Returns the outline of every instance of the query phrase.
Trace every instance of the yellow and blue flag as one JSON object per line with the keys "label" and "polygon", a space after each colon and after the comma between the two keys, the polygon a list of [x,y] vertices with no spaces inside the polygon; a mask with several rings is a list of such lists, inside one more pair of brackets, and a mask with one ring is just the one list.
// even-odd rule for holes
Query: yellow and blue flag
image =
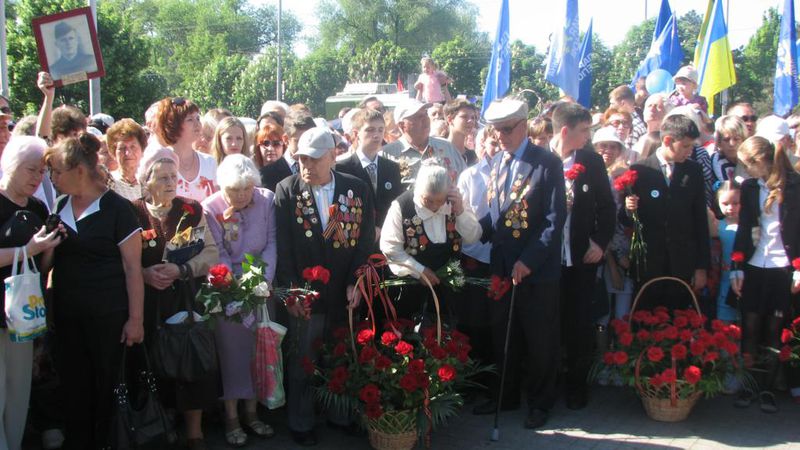
{"label": "yellow and blue flag", "polygon": [[699,31],[695,48],[694,53],[693,61],[693,65],[695,68],[699,67],[700,60],[700,56],[702,51],[704,40],[707,32],[709,20],[711,16],[714,3],[714,0],[708,0],[706,9],[701,26]]}
{"label": "yellow and blue flag", "polygon": [[725,22],[721,0],[715,0],[704,39],[697,68],[699,76],[698,87],[699,94],[707,99],[709,106],[709,114],[713,114],[713,100],[715,95],[725,89],[736,84],[736,77],[730,45],[728,39],[727,27]]}
{"label": "yellow and blue flag", "polygon": [[774,113],[779,116],[787,116],[798,102],[798,80],[797,61],[796,36],[793,0],[785,0],[780,29],[774,84]]}
{"label": "yellow and blue flag", "polygon": [[508,90],[510,86],[510,76],[511,58],[509,36],[509,11],[508,0],[502,0],[500,15],[488,71],[481,110],[481,117],[492,101],[503,96]]}

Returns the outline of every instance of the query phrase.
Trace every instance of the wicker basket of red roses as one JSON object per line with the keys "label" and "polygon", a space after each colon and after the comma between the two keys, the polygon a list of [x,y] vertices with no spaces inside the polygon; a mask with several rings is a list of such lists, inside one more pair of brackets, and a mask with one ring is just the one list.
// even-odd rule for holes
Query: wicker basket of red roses
{"label": "wicker basket of red roses", "polygon": [[[634,387],[641,398],[648,416],[655,420],[673,422],[685,420],[700,396],[712,397],[723,390],[727,377],[731,375],[745,376],[742,367],[738,364],[739,344],[741,332],[738,326],[713,320],[708,328],[707,319],[700,311],[699,305],[690,286],[680,279],[671,277],[661,277],[645,282],[634,301],[627,320],[614,319],[611,324],[615,340],[614,348],[605,353],[593,372],[596,375],[604,370],[621,379],[629,386]],[[635,309],[643,292],[655,283],[664,281],[677,282],[691,291],[695,309],[669,311],[663,307],[658,307],[651,311]]]}
{"label": "wicker basket of red roses", "polygon": [[[456,415],[463,401],[460,391],[476,384],[469,379],[476,374],[490,369],[481,366],[469,357],[471,347],[467,336],[457,331],[443,330],[438,312],[438,299],[430,283],[423,276],[423,280],[431,289],[437,312],[436,326],[417,329],[412,321],[397,318],[386,290],[381,288],[379,269],[386,264],[381,255],[373,255],[367,265],[361,269],[357,285],[367,305],[369,321],[355,322],[351,311],[349,326],[334,331],[332,341],[322,345],[320,363],[316,366],[306,361],[307,371],[314,373],[317,384],[317,397],[325,407],[347,413],[357,412],[362,418],[369,435],[371,445],[377,449],[412,449],[421,436],[427,439],[431,430]],[[381,306],[388,318],[382,329],[375,328],[375,306]]]}

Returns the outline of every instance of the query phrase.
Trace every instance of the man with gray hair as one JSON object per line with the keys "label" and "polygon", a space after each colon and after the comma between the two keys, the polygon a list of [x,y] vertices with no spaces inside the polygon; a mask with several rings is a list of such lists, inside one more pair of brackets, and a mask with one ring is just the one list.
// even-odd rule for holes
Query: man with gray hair
{"label": "man with gray hair", "polygon": [[423,160],[433,158],[446,169],[452,181],[456,181],[459,175],[466,167],[465,161],[447,140],[441,138],[429,136],[431,127],[430,119],[427,114],[427,109],[432,105],[428,103],[423,103],[415,99],[410,99],[394,108],[394,119],[402,133],[400,139],[383,147],[383,154],[396,161],[400,165],[403,184],[410,187],[413,183]]}
{"label": "man with gray hair", "polygon": [[[314,394],[310,384],[310,377],[303,369],[303,360],[310,359],[313,363],[319,355],[313,343],[323,339],[331,339],[330,332],[346,324],[347,310],[357,307],[360,300],[355,286],[357,269],[365,264],[374,247],[374,211],[370,192],[365,183],[355,177],[334,171],[334,138],[328,128],[311,128],[299,140],[296,156],[300,164],[300,171],[278,183],[275,194],[278,263],[276,273],[277,283],[282,286],[300,286],[304,285],[303,270],[320,265],[330,271],[329,281],[325,284],[314,282],[312,287],[321,295],[307,310],[300,302],[287,307],[288,313],[297,319],[290,321],[288,332],[296,346],[287,364],[288,392],[288,426],[295,442],[302,446],[316,445],[317,439],[314,430]],[[349,428],[348,418],[331,416],[330,420],[340,427]]]}
{"label": "man with gray hair", "polygon": [[[505,99],[490,104],[484,115],[486,121],[495,127],[502,152],[493,158],[488,186],[489,213],[480,220],[484,234],[482,240],[492,242],[490,265],[492,275],[512,280],[515,287],[497,302],[493,302],[491,315],[493,350],[496,362],[504,361],[507,326],[511,328],[512,335],[523,338],[508,340],[507,367],[501,367],[506,383],[502,392],[493,385],[493,399],[474,408],[474,414],[493,414],[500,399],[503,410],[519,408],[521,390],[520,363],[524,358],[528,362],[527,399],[529,411],[524,427],[534,429],[544,425],[555,402],[560,354],[559,317],[559,282],[561,269],[562,237],[566,215],[566,201],[564,177],[561,160],[554,153],[530,143],[527,138],[528,104],[519,100]],[[512,294],[516,297],[513,312],[510,306]]]}
{"label": "man with gray hair", "polygon": [[666,115],[672,109],[672,105],[668,100],[666,94],[660,93],[649,96],[645,102],[643,112],[644,123],[646,124],[646,131],[635,143],[631,148],[632,152],[629,158],[629,164],[636,162],[642,153],[648,134],[653,133],[659,133],[661,122]]}

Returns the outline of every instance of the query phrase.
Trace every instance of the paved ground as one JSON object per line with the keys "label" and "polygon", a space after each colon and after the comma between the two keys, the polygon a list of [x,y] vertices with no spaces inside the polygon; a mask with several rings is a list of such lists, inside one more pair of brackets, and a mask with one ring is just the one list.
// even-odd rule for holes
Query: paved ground
{"label": "paved ground", "polygon": [[[779,394],[778,403],[781,412],[773,415],[763,414],[756,404],[745,410],[733,408],[733,397],[725,396],[699,402],[687,421],[680,423],[660,423],[647,418],[639,400],[629,389],[607,387],[594,389],[594,394],[588,407],[580,411],[569,411],[560,403],[554,410],[546,427],[537,432],[522,429],[525,410],[503,413],[500,426],[500,440],[496,442],[489,441],[492,428],[492,416],[473,416],[466,407],[461,415],[433,435],[432,449],[531,449],[535,448],[620,449],[694,449],[750,448],[800,449],[800,405],[793,403],[787,394]],[[348,437],[321,424],[317,428],[320,444],[316,448],[320,450],[337,449],[357,450],[370,448],[367,439]],[[270,440],[251,439],[245,449],[291,449],[296,447],[287,433],[282,412],[264,414],[276,428],[278,435]],[[208,437],[210,448],[227,449],[220,430],[209,430]]]}

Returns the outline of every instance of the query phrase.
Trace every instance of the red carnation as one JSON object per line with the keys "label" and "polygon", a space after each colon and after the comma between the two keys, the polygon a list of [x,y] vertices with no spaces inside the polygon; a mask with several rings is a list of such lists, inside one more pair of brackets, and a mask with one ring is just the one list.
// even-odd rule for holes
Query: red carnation
{"label": "red carnation", "polygon": [[675,369],[669,368],[665,370],[664,370],[661,375],[665,383],[671,383],[676,381],[677,379],[677,375]]}
{"label": "red carnation", "polygon": [[604,354],[603,359],[604,364],[605,364],[609,366],[615,364],[614,352],[609,351]]}
{"label": "red carnation", "polygon": [[652,362],[658,362],[662,360],[664,356],[664,354],[663,350],[659,347],[650,347],[647,351],[647,355],[648,359]]}
{"label": "red carnation", "polygon": [[734,263],[739,264],[743,262],[745,257],[743,252],[739,251],[734,251],[731,256],[731,261]]}
{"label": "red carnation", "polygon": [[381,396],[381,392],[379,388],[374,384],[371,383],[364,386],[359,392],[359,399],[365,403],[369,404],[378,402]]}
{"label": "red carnation", "polygon": [[619,336],[626,332],[630,332],[630,327],[628,323],[619,319],[614,319],[611,323],[612,328],[614,328],[614,332]]}
{"label": "red carnation", "polygon": [[397,334],[392,331],[385,331],[381,336],[381,343],[386,346],[389,346],[395,342],[399,339],[397,335]]}
{"label": "red carnation", "polygon": [[417,380],[414,374],[407,374],[402,377],[401,378],[399,383],[401,388],[410,393],[414,391],[418,388]]}
{"label": "red carnation", "polygon": [[365,413],[368,418],[375,419],[380,418],[384,412],[380,403],[374,402],[376,403],[368,403],[365,408]]}
{"label": "red carnation", "polygon": [[719,353],[717,352],[713,352],[713,351],[705,354],[703,358],[703,362],[706,363],[712,363],[716,361],[719,357]]}
{"label": "red carnation", "polygon": [[702,373],[701,369],[697,366],[691,365],[684,370],[684,378],[688,383],[693,385],[700,381]]}
{"label": "red carnation", "polygon": [[691,341],[691,340],[693,336],[691,330],[687,329],[682,329],[679,333],[679,337],[681,341],[687,342]]}
{"label": "red carnation", "polygon": [[304,269],[302,273],[303,278],[308,282],[319,281],[326,285],[329,281],[330,277],[330,271],[323,267],[318,265],[313,267]]}
{"label": "red carnation", "polygon": [[725,333],[732,339],[737,340],[741,339],[741,330],[737,325],[733,324],[731,324],[725,329]]}
{"label": "red carnation", "polygon": [[677,316],[674,321],[675,326],[679,328],[684,328],[688,326],[689,322],[688,318],[684,316]]}
{"label": "red carnation", "polygon": [[648,330],[644,329],[640,329],[636,334],[636,338],[641,341],[645,341],[651,338],[651,334]]}
{"label": "red carnation", "polygon": [[686,358],[688,351],[685,345],[681,344],[675,344],[671,349],[671,356],[677,360],[681,360]]}
{"label": "red carnation", "polygon": [[424,372],[425,368],[425,364],[423,360],[421,359],[414,359],[416,360],[411,360],[409,363],[409,373],[420,373]]}
{"label": "red carnation", "polygon": [[511,280],[508,278],[503,278],[497,275],[492,275],[490,279],[490,285],[487,291],[487,297],[497,301],[501,300],[510,288],[511,286]]}
{"label": "red carnation", "polygon": [[578,176],[586,171],[585,167],[581,164],[575,163],[564,175],[566,179],[574,181]]}
{"label": "red carnation", "polygon": [[783,328],[781,336],[781,343],[786,344],[788,344],[794,336],[793,332],[791,330]]}
{"label": "red carnation", "polygon": [[233,280],[233,275],[229,268],[224,264],[217,264],[209,269],[209,283],[215,288],[227,288],[232,284]]}
{"label": "red carnation", "polygon": [[672,340],[674,340],[678,338],[678,329],[674,326],[670,326],[664,329],[664,334],[665,338]]}
{"label": "red carnation", "polygon": [[702,341],[695,341],[690,344],[690,350],[693,356],[700,356],[705,352],[706,346]]}
{"label": "red carnation", "polygon": [[392,361],[387,357],[382,355],[380,355],[375,359],[374,364],[375,368],[379,370],[383,370],[391,366]]}
{"label": "red carnation", "polygon": [[184,213],[189,215],[193,215],[195,214],[195,210],[194,209],[190,204],[185,203],[182,205],[182,209]]}
{"label": "red carnation", "polygon": [[398,342],[398,343],[394,348],[397,353],[401,355],[406,355],[413,351],[413,346],[410,344],[402,340]]}
{"label": "red carnation", "polygon": [[800,257],[793,259],[791,263],[795,271],[800,271]]}
{"label": "red carnation", "polygon": [[638,174],[636,170],[628,170],[614,180],[614,189],[620,192],[627,191],[629,194],[638,177]]}
{"label": "red carnation", "polygon": [[650,384],[654,387],[656,388],[660,388],[664,383],[663,379],[661,375],[662,374],[656,374],[649,379]]}
{"label": "red carnation", "polygon": [[450,365],[446,364],[438,369],[437,374],[439,378],[442,382],[449,382],[455,379],[456,375],[456,371],[454,367]]}
{"label": "red carnation", "polygon": [[629,332],[627,332],[620,335],[619,340],[619,341],[621,345],[626,347],[630,346],[633,341],[633,334]]}
{"label": "red carnation", "polygon": [[663,331],[661,330],[657,330],[652,333],[652,337],[654,341],[658,343],[664,340],[665,336]]}
{"label": "red carnation", "polygon": [[790,360],[791,358],[792,350],[790,346],[786,345],[784,345],[780,350],[778,357],[781,362],[786,362]]}
{"label": "red carnation", "polygon": [[614,353],[614,363],[618,365],[622,365],[626,363],[628,360],[628,355],[626,352],[622,351],[618,351]]}
{"label": "red carnation", "polygon": [[372,341],[374,337],[374,332],[370,329],[365,329],[360,331],[359,331],[357,335],[357,343],[363,345],[364,345],[370,341]]}

